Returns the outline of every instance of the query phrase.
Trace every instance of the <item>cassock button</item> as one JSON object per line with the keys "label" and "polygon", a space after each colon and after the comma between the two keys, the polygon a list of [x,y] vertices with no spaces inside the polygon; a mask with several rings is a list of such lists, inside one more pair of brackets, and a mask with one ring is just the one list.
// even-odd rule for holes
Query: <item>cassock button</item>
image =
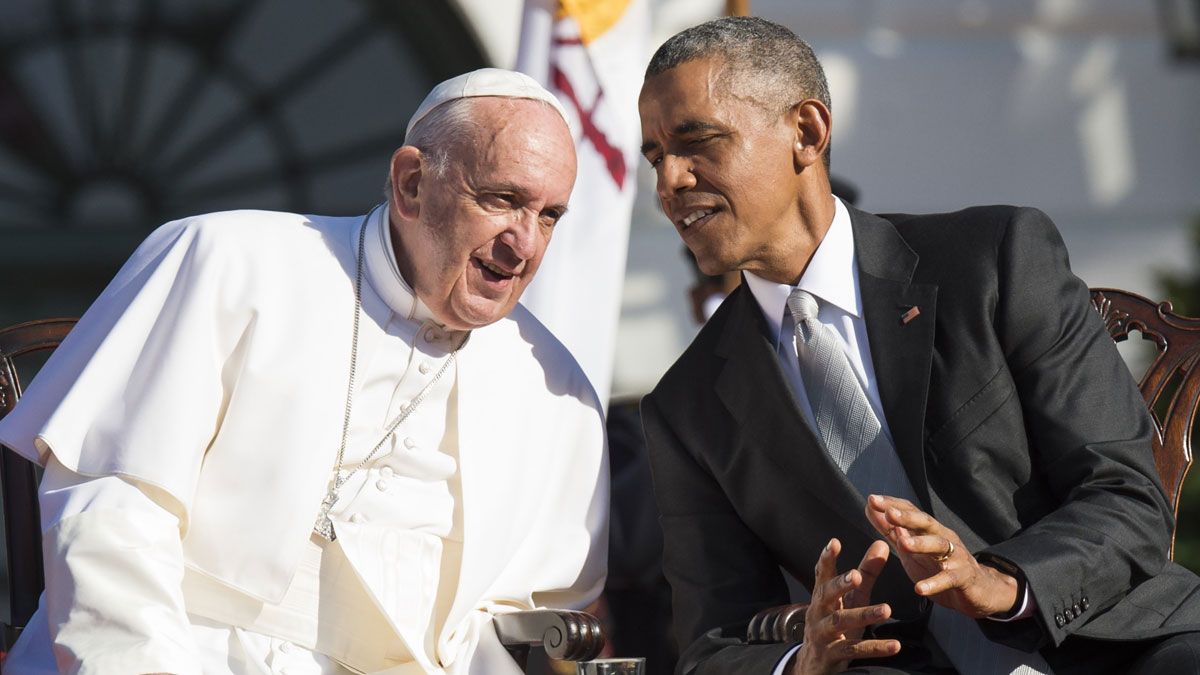
{"label": "cassock button", "polygon": [[380,469],[380,474],[385,478],[391,478],[394,474],[394,470],[389,466],[385,466]]}
{"label": "cassock button", "polygon": [[424,334],[424,338],[426,342],[431,343],[436,341],[437,337],[437,333],[435,328],[430,327],[425,330]]}
{"label": "cassock button", "polygon": [[426,375],[430,372],[431,368],[428,363],[423,362],[419,366],[419,372],[424,375]]}
{"label": "cassock button", "polygon": [[388,488],[388,481],[381,479],[376,482],[375,485],[378,491],[385,492]]}
{"label": "cassock button", "polygon": [[404,444],[407,449],[412,449],[416,447],[417,443],[415,439],[411,437],[404,438]]}
{"label": "cassock button", "polygon": [[366,521],[366,517],[360,513],[353,513],[349,518],[349,522],[356,524],[360,524]]}
{"label": "cassock button", "polygon": [[1061,628],[1065,625],[1066,621],[1063,614],[1059,613],[1055,615],[1055,622],[1057,627]]}

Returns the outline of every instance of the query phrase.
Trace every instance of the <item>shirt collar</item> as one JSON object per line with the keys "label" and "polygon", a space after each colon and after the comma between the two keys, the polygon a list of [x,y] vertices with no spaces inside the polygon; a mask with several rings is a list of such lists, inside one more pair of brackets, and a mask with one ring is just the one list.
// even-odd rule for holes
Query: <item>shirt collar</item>
{"label": "shirt collar", "polygon": [[776,336],[781,329],[787,299],[793,288],[801,288],[811,293],[822,301],[835,306],[854,317],[861,318],[862,308],[853,233],[849,213],[841,200],[835,197],[835,211],[832,223],[808,264],[802,277],[795,286],[768,281],[749,272],[745,273],[746,281]]}
{"label": "shirt collar", "polygon": [[385,202],[370,215],[364,242],[364,274],[373,289],[394,313],[408,320],[418,322],[433,321],[432,314],[428,308],[415,294],[400,272],[394,254],[388,207]]}

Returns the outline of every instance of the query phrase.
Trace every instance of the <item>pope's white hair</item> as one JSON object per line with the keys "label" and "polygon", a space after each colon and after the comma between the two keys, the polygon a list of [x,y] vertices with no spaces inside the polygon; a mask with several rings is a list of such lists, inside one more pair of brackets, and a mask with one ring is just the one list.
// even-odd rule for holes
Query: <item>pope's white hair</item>
{"label": "pope's white hair", "polygon": [[[421,150],[424,169],[440,179],[458,157],[456,151],[464,143],[471,143],[477,141],[480,128],[476,103],[479,98],[470,97],[452,100],[437,106],[416,123],[405,137],[404,145],[413,146]],[[385,200],[390,200],[392,188],[390,165],[384,189]],[[537,99],[509,99],[510,102],[518,100],[534,102],[553,111],[553,105]]]}

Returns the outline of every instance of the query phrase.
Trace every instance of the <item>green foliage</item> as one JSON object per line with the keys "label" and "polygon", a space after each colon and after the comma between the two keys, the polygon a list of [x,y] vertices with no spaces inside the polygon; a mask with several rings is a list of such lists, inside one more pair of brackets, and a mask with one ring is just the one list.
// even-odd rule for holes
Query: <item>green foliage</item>
{"label": "green foliage", "polygon": [[[1171,301],[1176,312],[1183,315],[1195,317],[1200,316],[1200,265],[1193,264],[1192,268],[1184,272],[1175,272],[1159,271],[1156,275],[1157,282],[1162,291],[1163,297]],[[1190,227],[1190,237],[1192,241],[1194,262],[1200,260],[1200,215],[1192,219]]]}

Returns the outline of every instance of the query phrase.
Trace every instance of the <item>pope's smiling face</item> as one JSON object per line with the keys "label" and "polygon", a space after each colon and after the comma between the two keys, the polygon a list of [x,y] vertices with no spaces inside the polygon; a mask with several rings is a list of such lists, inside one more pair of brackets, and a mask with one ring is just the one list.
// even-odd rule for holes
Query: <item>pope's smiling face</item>
{"label": "pope's smiling face", "polygon": [[431,167],[430,156],[406,145],[393,156],[391,213],[399,269],[437,321],[452,329],[467,330],[492,323],[509,314],[539,267],[557,221],[564,214],[576,173],[574,146],[566,124],[554,109],[538,101],[489,97],[472,99],[472,130],[450,150],[446,165],[440,173]]}

